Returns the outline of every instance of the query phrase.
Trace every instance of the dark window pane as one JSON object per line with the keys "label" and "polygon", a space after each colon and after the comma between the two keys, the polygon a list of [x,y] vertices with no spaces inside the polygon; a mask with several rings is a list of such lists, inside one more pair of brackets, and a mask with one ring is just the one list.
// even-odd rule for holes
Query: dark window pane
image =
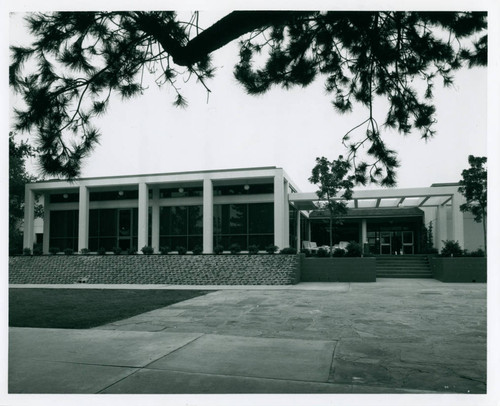
{"label": "dark window pane", "polygon": [[274,208],[273,203],[260,203],[256,204],[248,204],[249,214],[249,234],[274,233]]}
{"label": "dark window pane", "polygon": [[203,247],[203,238],[200,236],[189,236],[187,240],[187,248],[190,252],[191,251],[197,246]]}
{"label": "dark window pane", "polygon": [[188,217],[189,215],[188,222],[189,226],[188,235],[203,235],[203,206],[188,206]]}
{"label": "dark window pane", "polygon": [[[99,226],[98,228],[99,222],[99,210],[95,209],[91,209],[93,210],[89,210],[89,236],[92,237],[97,237],[99,234]],[[88,248],[92,251],[90,247]]]}
{"label": "dark window pane", "polygon": [[249,245],[256,245],[258,246],[260,250],[264,250],[267,246],[274,244],[274,235],[250,235],[249,238]]}
{"label": "dark window pane", "polygon": [[117,237],[117,209],[100,209],[99,212],[99,237]]}
{"label": "dark window pane", "polygon": [[186,207],[160,207],[160,235],[187,235],[187,211]]}
{"label": "dark window pane", "polygon": [[247,232],[247,205],[241,204],[233,204],[228,206],[227,219],[229,223],[229,234],[243,234]]}

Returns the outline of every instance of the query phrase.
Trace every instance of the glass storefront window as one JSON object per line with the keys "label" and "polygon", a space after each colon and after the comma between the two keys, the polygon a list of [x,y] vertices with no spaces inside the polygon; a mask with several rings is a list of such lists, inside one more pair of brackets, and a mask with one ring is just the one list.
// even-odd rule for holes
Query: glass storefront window
{"label": "glass storefront window", "polygon": [[202,206],[171,206],[167,207],[160,207],[160,246],[168,246],[171,250],[175,250],[179,247],[183,247],[189,250],[193,250],[197,246],[203,246],[203,210]]}
{"label": "glass storefront window", "polygon": [[70,248],[77,252],[78,248],[78,210],[68,210],[54,211],[53,209],[50,213],[49,247],[57,247],[62,251],[65,249]]}
{"label": "glass storefront window", "polygon": [[256,203],[252,204],[230,204],[214,205],[214,245],[222,245],[226,251],[233,244],[239,244],[242,250],[247,250],[249,245],[258,245],[261,250],[274,242],[274,208],[273,203]]}

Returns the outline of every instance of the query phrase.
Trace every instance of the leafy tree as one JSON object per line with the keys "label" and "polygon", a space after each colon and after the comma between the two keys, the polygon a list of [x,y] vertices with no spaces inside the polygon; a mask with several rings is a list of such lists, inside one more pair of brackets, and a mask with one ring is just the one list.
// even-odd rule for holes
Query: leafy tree
{"label": "leafy tree", "polygon": [[[436,78],[441,78],[445,86],[451,85],[453,72],[464,65],[485,66],[487,61],[487,15],[483,12],[407,12],[385,11],[356,12],[336,11],[233,11],[203,31],[199,22],[200,14],[195,11],[189,21],[182,21],[175,12],[67,12],[31,14],[26,18],[35,41],[28,46],[11,47],[12,61],[9,74],[11,87],[22,95],[26,108],[16,109],[16,130],[35,132],[39,146],[41,166],[47,174],[74,177],[79,174],[81,162],[98,142],[99,132],[91,121],[107,111],[112,93],[128,99],[145,91],[141,79],[145,71],[154,74],[158,83],[170,85],[176,93],[174,104],[184,108],[187,104],[177,83],[180,76],[196,78],[209,91],[207,83],[216,70],[211,63],[211,53],[240,37],[240,59],[234,69],[234,76],[249,94],[261,94],[276,85],[286,88],[309,85],[318,75],[324,78],[326,91],[331,94],[333,106],[338,112],[349,112],[355,102],[367,107],[367,119],[344,136],[344,143],[349,150],[348,160],[364,179],[390,186],[395,184],[396,154],[385,145],[372,107],[376,98],[386,98],[389,107],[383,124],[406,135],[416,129],[425,140],[434,135],[435,109],[432,100]],[[425,92],[419,92],[415,78],[425,83]],[[365,146],[367,156],[359,158]]]}
{"label": "leafy tree", "polygon": [[318,197],[322,202],[323,208],[327,209],[329,213],[330,257],[333,253],[333,226],[340,223],[342,218],[347,212],[347,201],[351,199],[352,195],[352,189],[354,185],[353,176],[348,175],[352,165],[340,155],[339,158],[331,162],[324,157],[316,158],[316,165],[312,171],[312,175],[309,179],[310,182],[319,186],[317,193]]}
{"label": "leafy tree", "polygon": [[[14,133],[9,133],[9,254],[18,254],[22,253],[23,247],[23,235],[20,228],[24,215],[25,184],[34,181],[34,177],[28,174],[25,168],[25,162],[27,158],[33,155],[33,149],[27,143],[23,142],[16,144]],[[35,208],[35,215],[40,216],[41,207],[37,205]],[[25,247],[30,249],[33,247]]]}
{"label": "leafy tree", "polygon": [[468,160],[470,168],[462,171],[462,178],[459,183],[459,192],[465,197],[466,202],[459,207],[462,212],[471,212],[474,216],[474,220],[479,223],[482,222],[483,228],[485,247],[485,255],[487,252],[487,180],[487,169],[484,165],[488,162],[486,157],[474,157],[473,155],[469,155]]}

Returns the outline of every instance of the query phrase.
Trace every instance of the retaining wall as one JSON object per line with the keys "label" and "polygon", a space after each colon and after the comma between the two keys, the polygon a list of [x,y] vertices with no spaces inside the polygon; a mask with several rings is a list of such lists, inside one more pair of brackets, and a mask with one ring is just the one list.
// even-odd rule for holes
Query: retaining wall
{"label": "retaining wall", "polygon": [[76,255],[18,256],[9,258],[9,284],[66,284],[79,283],[102,284],[163,284],[206,285],[286,285],[299,283],[300,277],[300,257],[296,255],[188,255]]}
{"label": "retaining wall", "polygon": [[438,280],[444,282],[451,282],[468,283],[472,282],[485,283],[487,279],[487,259],[484,257],[432,257],[430,260],[430,264],[432,269],[433,277]]}
{"label": "retaining wall", "polygon": [[308,282],[376,282],[376,261],[374,257],[362,258],[353,257],[351,258],[334,258],[303,258],[301,266],[301,281]]}

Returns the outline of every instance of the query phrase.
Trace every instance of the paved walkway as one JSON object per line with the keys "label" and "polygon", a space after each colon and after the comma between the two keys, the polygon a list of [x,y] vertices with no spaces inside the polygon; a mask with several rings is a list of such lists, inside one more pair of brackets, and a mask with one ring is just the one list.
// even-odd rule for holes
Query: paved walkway
{"label": "paved walkway", "polygon": [[[142,394],[229,393],[486,393],[486,284],[446,284],[430,279],[380,279],[375,283],[355,283],[304,284],[282,287],[217,287],[212,293],[90,330],[10,328],[9,369],[9,393],[132,393]],[[78,288],[95,288],[95,285],[78,285]]]}

